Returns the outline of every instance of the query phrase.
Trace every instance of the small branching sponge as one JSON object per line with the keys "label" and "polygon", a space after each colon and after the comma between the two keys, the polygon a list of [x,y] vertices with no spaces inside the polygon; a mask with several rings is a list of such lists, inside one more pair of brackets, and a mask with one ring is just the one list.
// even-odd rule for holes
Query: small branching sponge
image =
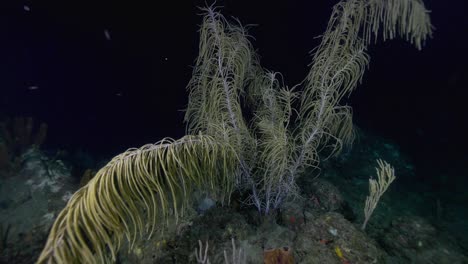
{"label": "small branching sponge", "polygon": [[377,162],[379,167],[376,168],[377,176],[377,180],[370,178],[369,181],[369,188],[370,194],[366,198],[365,206],[364,210],[365,218],[364,222],[361,228],[363,231],[366,227],[367,223],[370,218],[380,199],[383,194],[388,188],[395,179],[394,168],[390,164],[385,161],[378,159]]}

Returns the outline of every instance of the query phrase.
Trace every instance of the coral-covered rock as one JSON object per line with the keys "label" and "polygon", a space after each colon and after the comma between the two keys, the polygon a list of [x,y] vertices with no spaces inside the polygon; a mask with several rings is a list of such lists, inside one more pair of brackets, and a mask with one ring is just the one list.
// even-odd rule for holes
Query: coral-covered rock
{"label": "coral-covered rock", "polygon": [[449,263],[468,263],[468,258],[462,255],[461,250],[456,244],[451,241],[440,236],[435,228],[423,218],[415,216],[403,216],[392,221],[391,227],[385,232],[380,241],[388,253],[399,258],[405,259],[412,263],[436,263],[440,264]]}
{"label": "coral-covered rock", "polygon": [[36,148],[29,148],[21,157],[21,169],[10,177],[0,179],[0,223],[8,233],[1,238],[7,241],[2,243],[2,251],[0,255],[0,263],[34,263],[43,247],[51,226],[59,213],[78,186],[77,182],[71,177],[71,169],[58,159],[51,159]]}
{"label": "coral-covered rock", "polygon": [[386,253],[380,249],[375,241],[368,237],[341,215],[337,213],[327,213],[314,219],[308,217],[303,230],[299,233],[295,241],[296,257],[297,263],[342,263],[346,262],[355,263],[383,263],[386,257]]}
{"label": "coral-covered rock", "polygon": [[312,182],[312,194],[309,200],[309,206],[314,207],[318,207],[323,210],[330,212],[335,212],[339,211],[344,207],[345,201],[342,196],[338,188],[328,181],[320,178]]}

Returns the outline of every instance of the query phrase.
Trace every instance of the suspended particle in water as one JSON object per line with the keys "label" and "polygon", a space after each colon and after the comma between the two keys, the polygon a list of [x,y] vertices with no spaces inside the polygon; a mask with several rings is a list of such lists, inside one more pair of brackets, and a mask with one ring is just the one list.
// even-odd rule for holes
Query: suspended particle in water
{"label": "suspended particle in water", "polygon": [[105,29],[104,31],[104,35],[107,40],[111,40],[111,36],[109,30]]}

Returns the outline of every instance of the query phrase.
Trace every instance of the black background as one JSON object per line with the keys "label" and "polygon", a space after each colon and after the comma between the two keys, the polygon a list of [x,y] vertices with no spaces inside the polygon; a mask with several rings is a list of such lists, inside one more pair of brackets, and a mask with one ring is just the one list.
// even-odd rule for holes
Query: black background
{"label": "black background", "polygon": [[[47,147],[79,148],[96,153],[116,154],[128,148],[154,142],[166,136],[177,138],[185,134],[182,109],[187,105],[187,93],[185,87],[191,76],[191,68],[198,52],[198,26],[201,22],[199,6],[206,6],[205,1],[17,1],[3,0],[0,5],[0,113],[6,116],[30,116],[49,125]],[[445,171],[455,167],[465,168],[468,161],[466,93],[468,81],[468,61],[466,36],[468,32],[467,7],[463,0],[445,1],[425,0],[435,28],[433,39],[428,40],[422,52],[400,39],[379,43],[370,47],[371,63],[362,83],[347,102],[353,107],[355,123],[362,128],[394,141],[422,167],[429,171]],[[255,24],[250,30],[253,44],[261,56],[264,67],[283,73],[286,82],[290,87],[301,81],[306,75],[310,61],[309,51],[319,44],[318,36],[325,30],[332,7],[337,1],[257,1],[218,1],[223,15],[237,17],[244,25]],[[112,36],[110,40],[106,39],[105,30]]]}

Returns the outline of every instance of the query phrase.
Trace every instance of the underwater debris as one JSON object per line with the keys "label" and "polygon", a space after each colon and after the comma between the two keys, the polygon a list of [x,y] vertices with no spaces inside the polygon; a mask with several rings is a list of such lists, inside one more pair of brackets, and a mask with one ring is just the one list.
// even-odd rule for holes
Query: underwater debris
{"label": "underwater debris", "polygon": [[109,30],[105,29],[104,31],[104,35],[106,39],[110,41],[111,40],[111,36]]}

